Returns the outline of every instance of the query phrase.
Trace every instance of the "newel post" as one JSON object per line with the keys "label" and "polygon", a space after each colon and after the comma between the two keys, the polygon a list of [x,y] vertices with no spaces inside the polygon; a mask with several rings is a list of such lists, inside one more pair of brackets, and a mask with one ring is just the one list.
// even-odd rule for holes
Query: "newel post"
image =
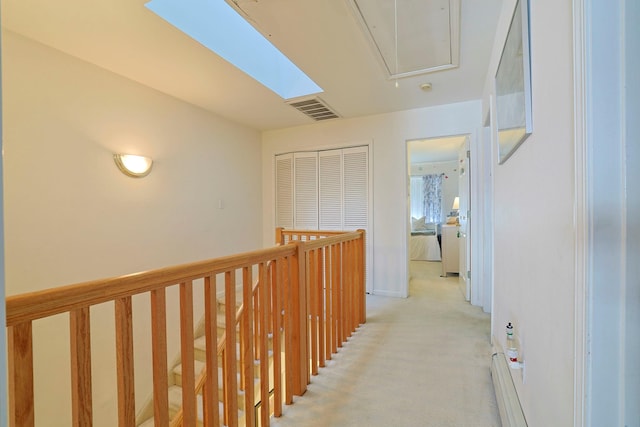
{"label": "newel post", "polygon": [[366,323],[366,231],[363,229],[356,230],[362,233],[358,248],[358,254],[359,270],[358,274],[359,284],[358,290],[359,306],[359,315],[360,313],[359,323],[362,324]]}
{"label": "newel post", "polygon": [[278,245],[283,245],[284,243],[283,232],[284,228],[282,227],[276,227],[275,232],[275,244]]}
{"label": "newel post", "polygon": [[306,268],[304,245],[302,241],[289,242],[296,246],[296,253],[292,260],[292,270],[291,299],[292,303],[291,324],[292,357],[293,369],[293,394],[300,396],[306,392],[306,388],[309,381],[308,328],[307,297],[305,272]]}

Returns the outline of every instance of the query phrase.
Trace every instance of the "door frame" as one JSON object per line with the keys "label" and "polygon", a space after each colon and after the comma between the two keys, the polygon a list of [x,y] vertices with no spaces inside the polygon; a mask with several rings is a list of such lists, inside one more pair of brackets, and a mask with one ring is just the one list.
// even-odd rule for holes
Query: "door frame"
{"label": "door frame", "polygon": [[639,408],[632,403],[640,387],[630,372],[638,367],[628,361],[637,357],[640,326],[629,317],[639,309],[637,300],[626,296],[639,294],[637,271],[632,269],[633,253],[628,253],[627,228],[628,224],[638,225],[637,215],[627,215],[629,198],[625,186],[632,173],[626,164],[638,164],[638,152],[634,151],[635,158],[627,159],[627,135],[638,135],[640,128],[636,120],[626,120],[639,110],[639,86],[631,81],[640,69],[639,51],[633,49],[632,42],[640,38],[640,30],[632,22],[640,13],[640,8],[631,0],[573,0],[575,156],[575,303],[574,426],[623,425],[636,425]]}

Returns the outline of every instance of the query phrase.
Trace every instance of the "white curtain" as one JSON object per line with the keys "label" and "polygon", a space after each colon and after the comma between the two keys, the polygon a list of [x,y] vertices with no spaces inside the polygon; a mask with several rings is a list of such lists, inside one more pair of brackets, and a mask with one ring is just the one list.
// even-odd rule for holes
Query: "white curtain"
{"label": "white curtain", "polygon": [[425,222],[430,223],[438,223],[442,222],[442,189],[443,177],[441,173],[421,176],[411,176],[410,183],[410,205],[411,217],[418,218],[425,217]]}
{"label": "white curtain", "polygon": [[423,202],[424,204],[423,187],[422,176],[411,176],[410,183],[410,213],[411,217],[416,218],[421,218],[424,214],[424,209]]}

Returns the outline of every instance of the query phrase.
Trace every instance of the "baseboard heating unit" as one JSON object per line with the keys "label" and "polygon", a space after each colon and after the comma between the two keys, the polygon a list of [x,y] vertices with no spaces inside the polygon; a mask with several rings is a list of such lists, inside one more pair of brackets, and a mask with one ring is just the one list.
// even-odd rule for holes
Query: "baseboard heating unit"
{"label": "baseboard heating unit", "polygon": [[504,353],[498,352],[492,355],[491,371],[496,398],[502,425],[504,427],[528,427],[516,391]]}

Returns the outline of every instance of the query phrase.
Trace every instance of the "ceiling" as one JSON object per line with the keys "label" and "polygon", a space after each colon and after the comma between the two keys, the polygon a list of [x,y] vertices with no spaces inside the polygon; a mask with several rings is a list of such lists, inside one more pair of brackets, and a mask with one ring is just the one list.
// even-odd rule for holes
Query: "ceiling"
{"label": "ceiling", "polygon": [[[1,0],[3,28],[39,42],[239,123],[258,130],[268,130],[313,123],[311,119],[289,105],[281,98],[144,7],[146,0],[89,1],[85,0]],[[459,65],[452,69],[400,78],[397,86],[383,66],[354,10],[353,0],[296,1],[290,0],[237,0],[238,6],[247,13],[250,22],[325,91],[319,97],[343,118],[349,118],[477,99],[481,97],[502,0],[462,1],[460,8]],[[358,0],[386,11],[394,2],[399,9],[412,7],[411,4],[443,0]],[[409,50],[410,39],[403,38],[402,51]],[[420,90],[420,84],[432,83],[431,91]],[[388,16],[387,28],[393,28],[393,16]],[[414,25],[405,20],[398,25]]]}
{"label": "ceiling", "polygon": [[410,163],[429,163],[436,162],[457,161],[459,152],[466,140],[466,135],[454,136],[438,138],[433,138],[410,141],[408,145],[409,151]]}

